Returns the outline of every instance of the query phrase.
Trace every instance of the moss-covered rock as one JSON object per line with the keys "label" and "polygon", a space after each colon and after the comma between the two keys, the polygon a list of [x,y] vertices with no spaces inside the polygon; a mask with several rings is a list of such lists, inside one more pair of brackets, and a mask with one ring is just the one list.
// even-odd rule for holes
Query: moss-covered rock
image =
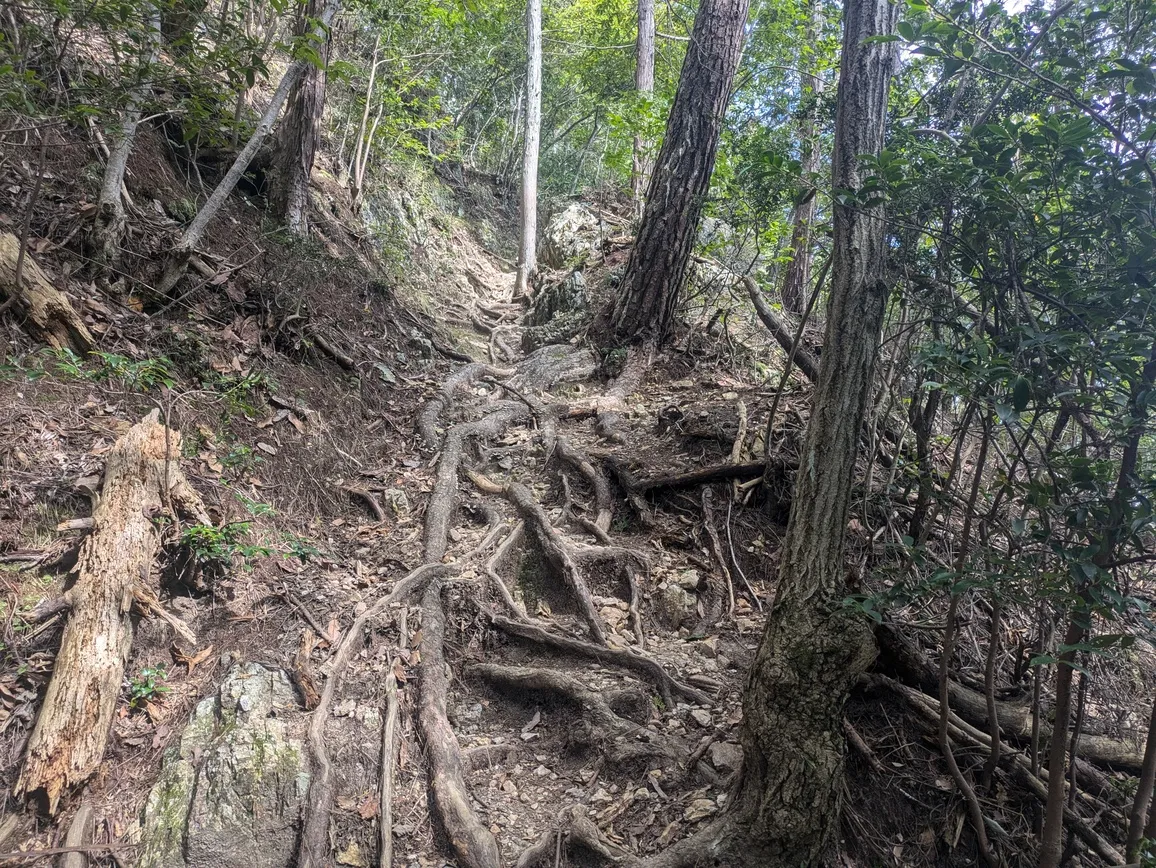
{"label": "moss-covered rock", "polygon": [[140,868],[280,868],[292,861],[300,809],[308,788],[309,776],[300,738],[290,720],[297,704],[292,687],[284,671],[250,663],[234,665],[215,696],[199,702],[177,745],[167,751],[160,778],[151,792],[145,807]]}

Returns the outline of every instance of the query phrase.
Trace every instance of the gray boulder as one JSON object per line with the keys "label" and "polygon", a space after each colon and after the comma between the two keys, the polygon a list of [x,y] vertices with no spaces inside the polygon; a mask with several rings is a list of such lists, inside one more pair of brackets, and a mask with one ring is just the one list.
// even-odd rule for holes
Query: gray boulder
{"label": "gray boulder", "polygon": [[558,269],[568,266],[581,266],[599,250],[603,235],[599,218],[582,203],[572,202],[551,218],[543,232],[537,251],[539,264],[552,269]]}
{"label": "gray boulder", "polygon": [[298,703],[292,686],[284,671],[250,663],[233,665],[216,695],[200,701],[178,743],[167,751],[159,781],[152,789],[145,807],[139,868],[283,868],[293,860],[300,809],[308,789],[309,775],[298,726],[291,725]]}

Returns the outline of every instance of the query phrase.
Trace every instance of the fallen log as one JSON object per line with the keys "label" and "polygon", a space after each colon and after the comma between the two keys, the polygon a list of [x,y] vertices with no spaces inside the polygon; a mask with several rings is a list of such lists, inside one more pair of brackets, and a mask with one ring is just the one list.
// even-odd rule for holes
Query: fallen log
{"label": "fallen log", "polygon": [[84,541],[78,561],[79,578],[69,593],[71,609],[63,634],[61,646],[36,724],[28,743],[24,765],[14,791],[19,795],[43,794],[49,814],[55,814],[63,792],[85,781],[97,768],[106,746],[132,641],[131,609],[135,586],[147,579],[159,546],[159,534],[153,519],[173,508],[204,523],[209,523],[203,504],[179,468],[180,434],[161,425],[155,410],[124,434],[109,452],[101,497],[93,515],[94,530]]}
{"label": "fallen log", "polygon": [[[930,661],[892,626],[883,624],[876,631],[881,653],[875,668],[926,691],[937,690],[938,674]],[[1140,771],[1143,761],[1143,749],[1146,733],[1138,732],[1136,742],[1083,732],[1079,740],[1079,758],[1095,764],[1135,773]],[[961,718],[978,727],[987,727],[987,702],[983,694],[955,681],[949,683],[950,706]],[[996,701],[999,726],[1012,740],[1022,744],[1031,741],[1032,713],[1029,706],[1006,701]],[[1046,721],[1041,721],[1040,736],[1044,742],[1050,740],[1052,729]]]}
{"label": "fallen log", "polygon": [[21,312],[25,328],[36,338],[58,349],[68,348],[83,356],[95,345],[92,336],[67,297],[53,285],[45,273],[26,252],[21,268],[20,285],[17,286],[16,274],[21,242],[12,233],[0,232],[0,296],[6,299],[0,309],[13,305]]}

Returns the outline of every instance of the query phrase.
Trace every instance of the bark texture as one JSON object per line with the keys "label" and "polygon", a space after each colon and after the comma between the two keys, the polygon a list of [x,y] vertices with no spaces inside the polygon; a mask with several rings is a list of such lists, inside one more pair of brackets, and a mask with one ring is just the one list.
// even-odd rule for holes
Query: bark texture
{"label": "bark texture", "polygon": [[742,47],[750,0],[705,0],[698,10],[663,141],[647,190],[642,218],[613,313],[614,326],[620,338],[634,342],[665,340],[685,278],[716,157],[718,141]]}
{"label": "bark texture", "polygon": [[[321,122],[324,105],[326,81],[324,69],[309,64],[291,90],[285,116],[278,130],[278,138],[270,200],[274,213],[281,217],[292,234],[303,238],[308,231],[309,184],[315,156],[321,138]],[[310,20],[316,18],[321,12],[320,0],[309,0],[298,28],[299,36],[307,32]]]}
{"label": "bark texture", "polygon": [[523,156],[520,222],[521,228],[518,266],[514,296],[527,294],[530,280],[536,269],[537,203],[537,187],[541,118],[542,82],[542,0],[528,0],[526,14],[527,57],[525,130]]}
{"label": "bark texture", "polygon": [[20,247],[20,240],[12,233],[0,232],[0,295],[9,300],[15,298],[15,306],[21,313],[24,327],[36,338],[44,341],[55,348],[69,348],[82,355],[92,349],[94,341],[87,328],[67,297],[54,287],[44,272],[26,252],[20,275],[20,287],[16,286],[16,276]]}
{"label": "bark texture", "polygon": [[[835,206],[833,278],[829,317],[814,404],[793,497],[791,517],[783,547],[777,599],[755,659],[744,699],[744,775],[737,805],[763,864],[799,867],[831,864],[828,858],[838,827],[844,765],[843,709],[850,687],[874,657],[875,649],[866,624],[840,604],[844,586],[843,548],[858,440],[870,393],[888,290],[885,274],[885,224],[881,206],[866,208],[850,203]],[[851,0],[846,4],[833,166],[833,187],[857,191],[862,181],[859,156],[881,152],[889,85],[895,58],[893,44],[864,43],[869,37],[891,33],[897,9],[885,0]]]}
{"label": "bark texture", "polygon": [[84,543],[78,561],[79,578],[69,594],[72,607],[39,716],[28,743],[25,762],[15,789],[19,795],[43,793],[49,813],[55,813],[63,792],[84,782],[97,768],[106,745],[132,640],[131,608],[134,585],[146,581],[160,542],[154,518],[167,512],[172,505],[207,522],[200,498],[189,486],[179,468],[180,434],[159,424],[155,410],[118,440],[109,453],[101,496],[93,515],[94,530]]}
{"label": "bark texture", "polygon": [[[654,84],[655,46],[656,29],[654,0],[638,0],[638,22],[636,40],[636,54],[635,87],[640,100],[649,98],[653,94]],[[631,180],[632,196],[636,217],[641,215],[649,171],[646,154],[647,143],[641,134],[636,134],[633,141],[632,175]]]}

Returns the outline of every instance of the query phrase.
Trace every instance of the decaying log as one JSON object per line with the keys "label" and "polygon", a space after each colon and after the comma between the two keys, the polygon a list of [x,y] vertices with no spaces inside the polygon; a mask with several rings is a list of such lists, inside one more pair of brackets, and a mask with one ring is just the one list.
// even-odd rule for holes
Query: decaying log
{"label": "decaying log", "polygon": [[16,287],[16,267],[19,256],[20,242],[13,234],[0,231],[0,297],[12,300],[15,296],[15,306],[21,312],[25,327],[36,339],[44,341],[56,349],[68,348],[82,355],[92,349],[94,341],[87,328],[67,297],[51,283],[48,277],[26,251],[19,280],[22,286]]}
{"label": "decaying log", "polygon": [[49,813],[55,813],[63,791],[86,780],[95,770],[103,756],[132,640],[130,613],[135,586],[147,580],[160,540],[154,519],[172,507],[207,524],[209,520],[199,497],[188,484],[179,466],[180,434],[161,425],[155,410],[115,442],[108,456],[101,498],[94,512],[94,530],[84,541],[78,562],[79,578],[69,593],[71,611],[37,722],[28,743],[24,766],[15,788],[18,795],[43,793]]}

